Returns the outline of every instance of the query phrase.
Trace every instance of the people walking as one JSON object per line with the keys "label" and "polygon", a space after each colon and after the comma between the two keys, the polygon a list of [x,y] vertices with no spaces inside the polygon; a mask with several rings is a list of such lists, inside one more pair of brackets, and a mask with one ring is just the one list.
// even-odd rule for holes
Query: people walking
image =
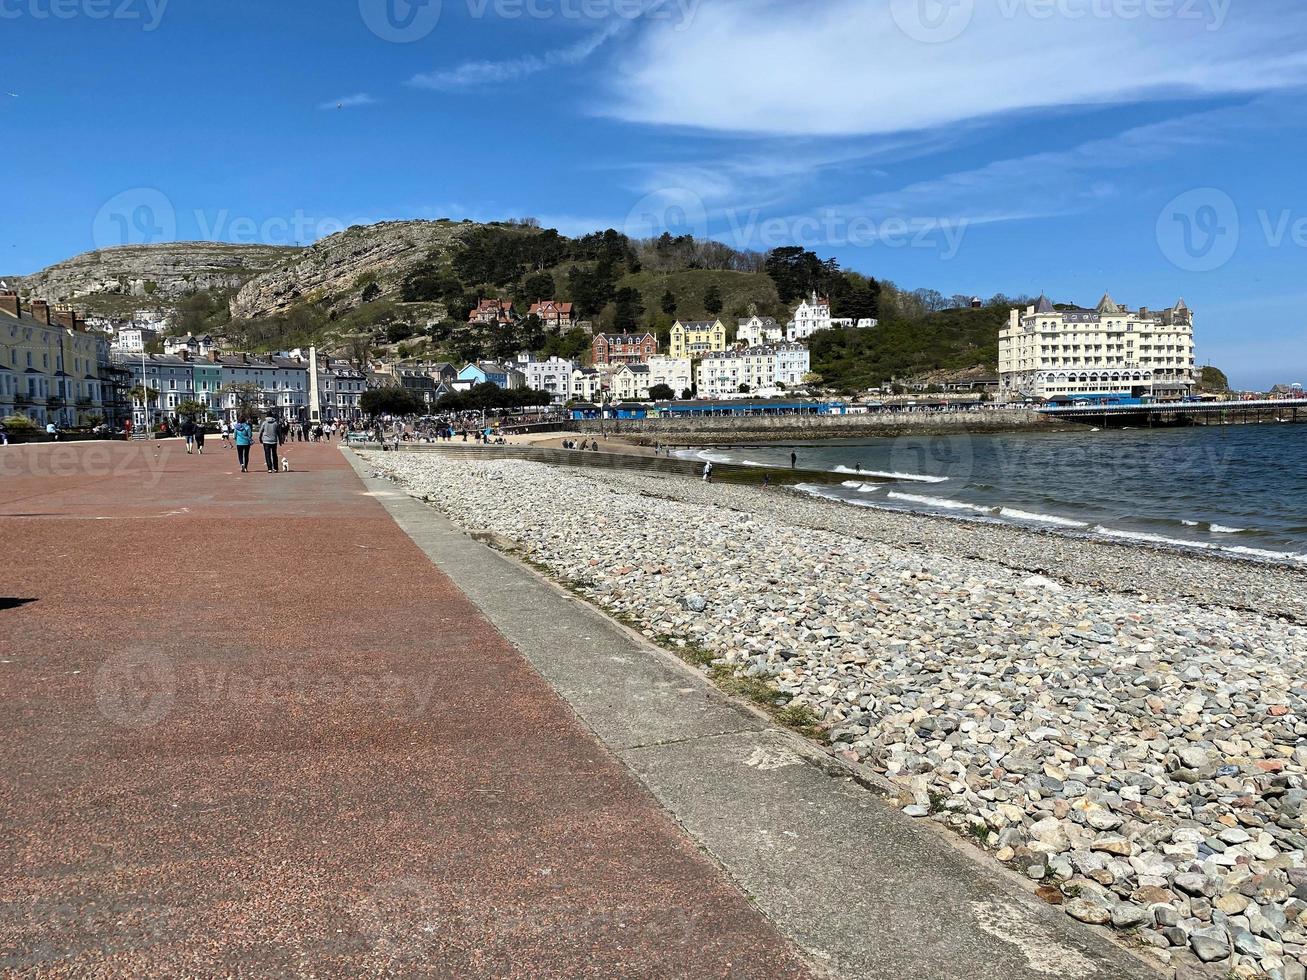
{"label": "people walking", "polygon": [[263,447],[267,472],[272,473],[277,472],[279,465],[278,447],[281,439],[284,439],[284,434],[276,419],[269,413],[259,428],[259,440]]}
{"label": "people walking", "polygon": [[194,445],[196,425],[189,415],[181,423],[180,431],[185,441],[187,455],[192,453]]}
{"label": "people walking", "polygon": [[248,472],[248,466],[251,446],[253,441],[253,432],[251,424],[243,419],[237,422],[234,428],[235,444],[238,462],[241,472]]}
{"label": "people walking", "polygon": [[791,469],[795,469],[797,465],[797,452],[792,451],[790,455],[791,463]]}
{"label": "people walking", "polygon": [[224,448],[232,448],[231,433],[231,429],[225,419],[222,419],[219,424],[220,426],[220,432]]}
{"label": "people walking", "polygon": [[708,483],[712,483],[712,474],[713,468],[711,460],[704,463],[703,472],[703,482]]}
{"label": "people walking", "polygon": [[202,456],[206,432],[204,422],[194,423],[194,441],[197,453]]}

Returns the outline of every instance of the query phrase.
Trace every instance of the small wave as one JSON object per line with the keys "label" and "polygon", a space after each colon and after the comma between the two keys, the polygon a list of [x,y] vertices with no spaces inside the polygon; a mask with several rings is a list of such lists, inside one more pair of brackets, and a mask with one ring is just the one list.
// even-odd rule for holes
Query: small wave
{"label": "small wave", "polygon": [[844,466],[837,466],[832,472],[843,474],[852,474],[889,480],[894,480],[935,484],[939,483],[948,482],[949,477],[943,477],[888,471],[865,470]]}
{"label": "small wave", "polygon": [[1197,527],[1201,526],[1201,522],[1189,520],[1181,520],[1182,524],[1189,527]]}
{"label": "small wave", "polygon": [[1090,526],[1084,522],[1056,516],[1036,513],[1027,512],[1014,508],[1004,507],[999,510],[1000,516],[1008,519],[1026,521],[1064,527],[1085,528]]}
{"label": "small wave", "polygon": [[1297,554],[1289,552],[1283,552],[1240,546],[1220,547],[1223,552],[1249,557],[1279,561],[1288,561],[1300,564],[1307,563],[1307,554]]}
{"label": "small wave", "polygon": [[1229,527],[1214,523],[1209,526],[1210,532],[1214,534],[1236,534],[1243,533],[1248,529],[1232,527]]}
{"label": "small wave", "polygon": [[733,457],[720,453],[715,453],[710,450],[704,449],[694,453],[690,458],[717,463],[729,463],[733,462]]}
{"label": "small wave", "polygon": [[1174,547],[1191,548],[1203,550],[1213,549],[1214,545],[1172,538],[1144,532],[1139,532],[1096,526],[1092,531],[1107,537],[1146,543],[1160,544]]}
{"label": "small wave", "polygon": [[887,496],[891,499],[934,507],[953,510],[963,510],[988,515],[993,513],[992,509],[950,499],[896,492],[890,492]]}
{"label": "small wave", "polygon": [[859,481],[846,481],[841,484],[844,488],[853,489],[860,489],[864,484]]}

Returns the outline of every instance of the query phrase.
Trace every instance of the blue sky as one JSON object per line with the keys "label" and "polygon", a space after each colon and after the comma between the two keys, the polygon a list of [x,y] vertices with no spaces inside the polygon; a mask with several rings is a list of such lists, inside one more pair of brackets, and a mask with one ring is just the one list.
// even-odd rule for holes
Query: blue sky
{"label": "blue sky", "polygon": [[535,216],[569,234],[610,226],[635,234],[689,230],[748,248],[800,243],[864,273],[946,293],[1032,293],[1092,305],[1105,290],[1131,306],[1168,306],[1182,295],[1197,312],[1200,354],[1247,388],[1307,379],[1307,191],[1304,183],[1307,4],[1294,0],[666,0],[277,0],[0,0],[0,122],[14,152],[0,154],[6,208],[0,224],[0,274],[29,272],[95,246],[164,238],[305,243],[348,224],[403,218]]}

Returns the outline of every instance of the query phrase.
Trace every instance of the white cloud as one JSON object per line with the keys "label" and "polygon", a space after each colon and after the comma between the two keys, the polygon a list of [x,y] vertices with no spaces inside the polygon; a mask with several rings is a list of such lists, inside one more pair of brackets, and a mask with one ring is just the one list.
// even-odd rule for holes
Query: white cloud
{"label": "white cloud", "polygon": [[[869,0],[827,0],[823,2],[725,0],[700,7],[685,29],[653,24],[625,55],[605,113],[630,121],[745,133],[832,135],[897,133],[951,125],[1012,112],[1063,106],[1272,91],[1307,84],[1307,6],[1299,0],[1260,0],[1231,9],[1232,0]],[[932,44],[910,22],[916,11],[971,12],[958,36]],[[1170,16],[1139,15],[1140,10],[1171,11]]]}
{"label": "white cloud", "polygon": [[627,25],[618,21],[570,46],[545,52],[541,55],[529,54],[516,59],[497,61],[468,61],[449,69],[417,74],[408,81],[413,86],[443,91],[467,89],[483,85],[515,81],[553,68],[574,66],[584,61]]}
{"label": "white cloud", "polygon": [[319,104],[318,108],[322,110],[354,108],[367,106],[375,104],[377,100],[367,93],[358,93]]}

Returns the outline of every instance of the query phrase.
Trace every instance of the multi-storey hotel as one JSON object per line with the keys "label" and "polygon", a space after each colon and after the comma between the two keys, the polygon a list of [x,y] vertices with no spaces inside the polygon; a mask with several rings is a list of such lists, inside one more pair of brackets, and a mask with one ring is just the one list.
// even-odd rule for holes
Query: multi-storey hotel
{"label": "multi-storey hotel", "polygon": [[711,355],[699,362],[697,372],[697,393],[699,398],[719,398],[742,392],[757,393],[773,389],[779,386],[790,387],[799,385],[810,369],[810,355],[808,349],[798,344],[781,344],[725,352]]}
{"label": "multi-storey hotel", "polygon": [[1169,398],[1190,394],[1195,382],[1195,355],[1192,312],[1181,299],[1173,308],[1159,311],[1123,309],[1106,294],[1095,309],[1055,308],[1045,295],[1035,305],[1011,311],[1009,324],[999,335],[1000,391],[1009,398],[1096,395]]}

